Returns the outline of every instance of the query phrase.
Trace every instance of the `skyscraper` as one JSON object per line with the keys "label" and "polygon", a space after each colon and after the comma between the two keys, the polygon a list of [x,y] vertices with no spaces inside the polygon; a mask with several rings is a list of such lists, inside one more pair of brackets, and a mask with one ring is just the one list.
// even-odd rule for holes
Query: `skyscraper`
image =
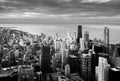
{"label": "skyscraper", "polygon": [[97,71],[96,75],[97,73],[97,81],[110,81],[108,80],[109,78],[108,79],[109,75],[108,77],[110,65],[108,63],[106,58],[104,57],[99,57],[99,64],[96,68],[96,73]]}
{"label": "skyscraper", "polygon": [[78,29],[77,38],[77,42],[78,44],[81,37],[82,39],[82,26],[80,25],[78,25]]}
{"label": "skyscraper", "polygon": [[89,49],[89,32],[87,31],[85,31],[84,36],[84,41],[86,50],[87,49]]}
{"label": "skyscraper", "polygon": [[84,39],[82,38],[80,38],[80,48],[83,52],[85,48],[84,42]]}
{"label": "skyscraper", "polygon": [[67,64],[65,66],[65,75],[68,76],[70,75],[70,66],[71,65]]}
{"label": "skyscraper", "polygon": [[50,54],[50,46],[43,46],[42,49],[42,53],[41,64],[41,68],[43,73],[49,73],[50,71],[50,57],[51,59]]}
{"label": "skyscraper", "polygon": [[106,27],[104,29],[104,41],[105,47],[108,48],[104,51],[108,54],[109,54],[109,29],[110,28]]}
{"label": "skyscraper", "polygon": [[63,68],[65,64],[66,57],[65,52],[66,46],[66,42],[65,41],[61,41],[61,51],[60,49],[61,55],[62,67]]}
{"label": "skyscraper", "polygon": [[70,66],[70,72],[73,73],[77,73],[78,71],[79,64],[78,63],[78,57],[74,55],[70,55],[69,58],[68,63]]}
{"label": "skyscraper", "polygon": [[84,35],[84,39],[85,41],[89,41],[89,32],[87,31],[85,31]]}
{"label": "skyscraper", "polygon": [[66,64],[68,62],[69,54],[69,49],[65,49],[64,51],[65,55],[66,60],[65,58]]}
{"label": "skyscraper", "polygon": [[81,57],[81,72],[82,78],[86,81],[91,81],[91,54],[82,54]]}

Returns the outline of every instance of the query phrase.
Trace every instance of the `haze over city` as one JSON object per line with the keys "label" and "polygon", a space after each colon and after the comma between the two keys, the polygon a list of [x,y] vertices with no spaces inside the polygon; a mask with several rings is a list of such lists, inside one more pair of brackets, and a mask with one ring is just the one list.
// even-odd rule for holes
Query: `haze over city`
{"label": "haze over city", "polygon": [[[120,19],[120,12],[119,7],[120,9],[119,3],[120,5],[120,0],[0,0],[0,26],[13,26],[18,27],[18,29],[22,30],[35,34],[39,34],[42,32],[44,32],[48,34],[53,34],[57,32],[63,37],[66,36],[66,32],[69,30],[73,32],[76,31],[77,27],[79,24],[83,25],[83,29],[90,30],[90,38],[98,38],[103,39],[103,28],[107,26],[108,27],[110,28],[110,42],[112,43],[114,42],[115,43],[120,41],[119,35],[120,27],[119,29],[120,23],[119,25]],[[29,31],[28,29],[29,27]]]}

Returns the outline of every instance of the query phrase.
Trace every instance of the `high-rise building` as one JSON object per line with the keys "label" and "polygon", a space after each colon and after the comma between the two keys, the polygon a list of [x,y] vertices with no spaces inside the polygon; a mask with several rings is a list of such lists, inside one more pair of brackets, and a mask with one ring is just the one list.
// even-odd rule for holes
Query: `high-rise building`
{"label": "high-rise building", "polygon": [[66,57],[64,49],[65,51],[66,47],[66,42],[65,41],[61,41],[61,48],[60,53],[61,51],[61,56],[62,66],[61,67],[63,68],[65,64]]}
{"label": "high-rise building", "polygon": [[14,66],[15,64],[15,56],[13,51],[10,51],[8,55],[8,60],[10,64],[10,66]]}
{"label": "high-rise building", "polygon": [[96,54],[93,50],[89,50],[89,52],[91,55],[91,70],[92,76],[91,77],[92,81],[95,81],[95,68],[98,64],[98,54]]}
{"label": "high-rise building", "polygon": [[82,39],[82,26],[80,25],[78,25],[78,29],[77,38],[77,42],[78,44],[81,37]]}
{"label": "high-rise building", "polygon": [[85,31],[84,35],[84,39],[85,41],[89,41],[89,32],[87,31]]}
{"label": "high-rise building", "polygon": [[89,49],[89,32],[87,31],[85,31],[84,36],[84,41],[86,50],[87,49]]}
{"label": "high-rise building", "polygon": [[69,49],[65,49],[64,51],[65,55],[65,60],[66,62],[64,63],[68,63],[69,55]]}
{"label": "high-rise building", "polygon": [[109,71],[110,65],[108,63],[106,58],[104,57],[99,57],[99,64],[96,68],[96,77],[97,81],[109,81],[109,80],[108,76],[109,78],[108,74],[109,76]]}
{"label": "high-rise building", "polygon": [[70,75],[70,66],[71,65],[67,64],[65,66],[65,75],[68,76]]}
{"label": "high-rise building", "polygon": [[60,40],[54,40],[55,46],[55,52],[61,51],[60,50]]}
{"label": "high-rise building", "polygon": [[91,54],[82,54],[81,57],[81,72],[82,78],[86,81],[91,81]]}
{"label": "high-rise building", "polygon": [[50,71],[50,58],[51,60],[50,51],[50,46],[43,46],[42,49],[42,54],[41,58],[42,56],[41,61],[41,68],[43,73],[49,73]]}
{"label": "high-rise building", "polygon": [[69,58],[68,63],[70,66],[70,72],[73,73],[77,73],[78,71],[79,63],[78,65],[79,61],[78,63],[78,57],[74,55],[70,55]]}
{"label": "high-rise building", "polygon": [[83,38],[80,38],[80,49],[83,51],[85,49],[84,40]]}
{"label": "high-rise building", "polygon": [[106,27],[104,29],[104,41],[105,47],[108,49],[105,49],[106,53],[109,54],[109,29],[110,28]]}

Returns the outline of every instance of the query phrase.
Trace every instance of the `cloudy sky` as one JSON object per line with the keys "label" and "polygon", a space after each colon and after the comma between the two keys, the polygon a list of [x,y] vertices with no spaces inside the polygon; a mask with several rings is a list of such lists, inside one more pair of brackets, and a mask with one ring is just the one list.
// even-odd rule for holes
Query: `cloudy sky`
{"label": "cloudy sky", "polygon": [[[48,28],[50,24],[51,33],[55,29],[60,29],[61,25],[64,28],[65,28],[65,26],[72,28],[75,28],[72,26],[77,26],[78,24],[85,25],[85,27],[90,26],[89,28],[93,27],[98,28],[102,27],[101,31],[98,32],[100,33],[102,31],[104,26],[109,26],[114,34],[113,36],[117,35],[120,33],[115,33],[120,31],[119,24],[120,26],[120,0],[0,0],[0,24],[32,24],[42,26],[43,28],[42,27],[41,29],[45,28],[45,24],[47,29]],[[120,40],[120,39],[117,38],[113,40]],[[35,30],[31,32],[34,32],[39,30]],[[38,29],[40,30],[40,28],[37,28]],[[61,29],[64,30],[66,30],[65,29]],[[93,25],[95,26],[92,26]],[[97,32],[97,29],[96,30]]]}

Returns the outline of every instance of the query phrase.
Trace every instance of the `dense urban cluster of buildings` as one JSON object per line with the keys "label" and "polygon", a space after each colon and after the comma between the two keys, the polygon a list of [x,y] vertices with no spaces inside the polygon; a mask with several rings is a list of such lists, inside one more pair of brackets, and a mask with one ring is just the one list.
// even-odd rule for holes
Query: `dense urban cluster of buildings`
{"label": "dense urban cluster of buildings", "polygon": [[70,32],[67,33],[67,37],[65,38],[60,38],[57,32],[54,36],[49,36],[43,33],[40,34],[42,35],[33,35],[26,32],[21,31],[4,27],[0,27],[0,81],[13,81],[11,80],[18,81],[111,81],[115,80],[116,81],[120,81],[119,74],[120,76],[120,46],[111,44],[109,44],[109,28],[107,27],[104,28],[104,41],[96,39],[90,40],[89,35],[89,31],[82,32],[82,27],[80,24],[76,33],[75,31],[73,37]]}

